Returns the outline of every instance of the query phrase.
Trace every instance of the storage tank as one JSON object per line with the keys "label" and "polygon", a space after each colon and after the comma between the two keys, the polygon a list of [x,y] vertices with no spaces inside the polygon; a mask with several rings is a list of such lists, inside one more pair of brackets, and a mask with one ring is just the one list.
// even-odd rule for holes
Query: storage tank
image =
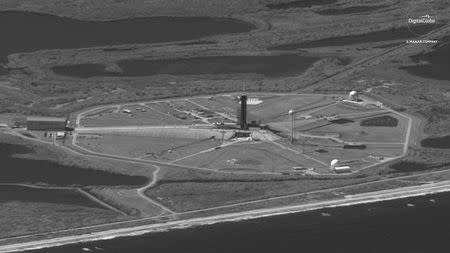
{"label": "storage tank", "polygon": [[338,166],[340,167],[335,167],[335,170],[334,168],[335,173],[351,173],[351,171],[350,166]]}
{"label": "storage tank", "polygon": [[353,101],[357,101],[359,100],[358,96],[358,92],[354,90],[352,90],[349,94],[349,100]]}
{"label": "storage tank", "polygon": [[330,169],[333,170],[334,170],[337,165],[339,162],[339,160],[337,159],[333,159],[330,164]]}

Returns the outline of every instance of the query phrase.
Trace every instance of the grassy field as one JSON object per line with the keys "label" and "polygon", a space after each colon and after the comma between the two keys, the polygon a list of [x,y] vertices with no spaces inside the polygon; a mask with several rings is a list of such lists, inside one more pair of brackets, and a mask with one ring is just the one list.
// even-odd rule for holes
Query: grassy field
{"label": "grassy field", "polygon": [[338,135],[340,139],[347,141],[354,142],[402,142],[405,140],[405,136],[407,127],[407,120],[396,116],[392,115],[393,117],[398,118],[399,122],[398,126],[394,127],[368,126],[361,126],[358,121],[351,122],[343,124],[331,124],[316,128],[311,128],[305,132],[312,134],[319,135],[334,134]]}
{"label": "grassy field", "polygon": [[226,96],[212,96],[209,98],[192,98],[191,100],[214,111],[222,113],[227,113],[236,117],[237,107],[238,106],[236,97]]}
{"label": "grassy field", "polygon": [[264,102],[258,105],[250,106],[248,110],[251,115],[261,121],[266,122],[272,122],[280,120],[280,118],[288,118],[288,111],[292,109],[295,111],[301,110],[305,107],[311,106],[324,100],[328,100],[328,97],[314,96],[274,96],[272,97],[264,97],[260,99]]}
{"label": "grassy field", "polygon": [[220,145],[222,141],[208,138],[176,138],[156,137],[141,135],[133,135],[132,133],[127,135],[113,134],[103,134],[100,136],[94,136],[93,138],[80,136],[77,143],[90,150],[103,153],[123,156],[137,158],[145,158],[153,160],[160,160],[169,161],[180,158]]}
{"label": "grassy field", "polygon": [[[246,180],[233,178],[219,180],[209,179],[196,179],[188,177],[185,181],[163,181],[155,187],[145,192],[152,197],[158,197],[165,204],[176,210],[181,211],[194,210],[200,208],[207,208],[224,205],[271,196],[277,196],[284,195],[288,193],[297,193],[308,192],[314,190],[345,186],[349,186],[348,188],[315,196],[317,194],[309,194],[295,198],[288,198],[274,202],[279,202],[278,206],[299,203],[307,203],[315,200],[324,199],[329,199],[333,197],[342,196],[346,194],[353,194],[393,188],[420,184],[421,181],[434,180],[445,180],[449,177],[449,173],[445,171],[429,176],[420,176],[414,177],[410,180],[405,180],[382,182],[375,182],[381,178],[377,174],[386,170],[383,168],[379,168],[360,176],[347,179],[330,179],[284,178],[255,178]],[[264,208],[273,201],[270,201],[248,206],[248,208]],[[412,175],[418,172],[422,173],[425,171],[418,171],[414,172],[402,173],[391,176],[399,176]],[[369,181],[374,183],[360,186],[350,186],[352,185]],[[429,167],[428,171],[435,171],[444,169],[444,167],[433,169]],[[232,208],[232,210],[246,210],[245,206],[241,206],[236,209]],[[219,213],[229,209],[218,210]],[[179,174],[175,177],[181,178]],[[166,175],[171,178],[170,174]]]}
{"label": "grassy field", "polygon": [[367,179],[338,180],[334,179],[330,180],[306,180],[282,181],[243,182],[206,182],[166,183],[160,184],[146,192],[150,197],[160,197],[164,204],[178,211],[182,211],[193,210],[201,208],[205,208],[263,198],[310,191],[316,189],[321,189],[357,183],[359,181],[364,181]]}
{"label": "grassy field", "polygon": [[[343,103],[339,103],[335,105],[327,107],[316,111],[310,114],[310,115],[315,117],[326,116],[336,116],[334,115],[352,116],[351,114],[368,113],[367,116],[368,115],[372,112],[376,113],[379,109],[378,107],[372,106],[359,106]],[[362,116],[366,114],[364,114],[359,115]],[[353,116],[357,117],[358,115]]]}
{"label": "grassy field", "polygon": [[[357,170],[369,165],[385,161],[386,159],[402,155],[403,145],[399,144],[386,145],[384,144],[373,144],[367,145],[365,149],[344,149],[342,145],[337,145],[335,144],[327,146],[317,146],[314,142],[316,140],[306,139],[304,147],[301,139],[292,144],[287,141],[280,140],[279,142],[286,146],[298,151],[303,152],[307,155],[324,162],[328,165],[334,159],[339,159],[343,165],[350,165],[352,170]],[[323,172],[330,172],[328,169]]]}
{"label": "grassy field", "polygon": [[[412,177],[411,181],[405,180],[382,182],[375,181],[388,177],[403,176],[448,169],[448,165],[427,168],[423,170],[411,172],[395,172],[391,174],[385,174],[393,169],[382,166],[355,176],[341,179],[331,178],[307,178],[299,176],[245,175],[221,175],[217,177],[213,176],[213,172],[196,172],[182,171],[168,168],[159,184],[145,193],[152,197],[158,197],[163,203],[177,211],[185,211],[224,205],[273,196],[280,196],[290,193],[299,193],[328,188],[347,186],[349,188],[318,194],[308,194],[304,196],[275,200],[277,206],[299,203],[304,203],[351,194],[420,184],[420,181],[435,180],[446,180],[450,175],[447,170],[433,175]],[[274,201],[268,201],[252,205],[214,211],[204,214],[218,214],[227,210],[232,211],[247,210],[253,208],[264,208]],[[365,182],[374,182],[370,184],[359,186],[350,186]]]}
{"label": "grassy field", "polygon": [[[94,127],[109,126],[144,125],[154,125],[158,126],[163,125],[180,125],[192,123],[192,122],[182,120],[174,117],[169,114],[159,112],[145,106],[137,104],[135,105],[121,106],[114,110],[102,111],[94,115],[90,115],[84,118],[80,121],[83,126],[89,127],[96,126]],[[124,113],[123,110],[130,110],[132,113]],[[137,107],[145,110],[136,110]]]}
{"label": "grassy field", "polygon": [[319,167],[324,166],[312,160],[287,150],[283,150],[271,143],[256,143],[254,144],[238,144],[229,146],[182,160],[176,163],[187,164],[193,166],[209,168],[219,170],[226,171],[247,172],[245,171],[256,172],[281,172],[289,170],[292,170],[292,167]]}
{"label": "grassy field", "polygon": [[117,188],[104,188],[96,187],[86,190],[91,194],[97,197],[103,201],[111,205],[124,212],[128,215],[135,217],[149,217],[156,216],[162,213],[162,209],[155,205],[150,203],[137,194],[137,189]]}
{"label": "grassy field", "polygon": [[33,233],[46,232],[58,230],[97,224],[108,222],[124,220],[126,217],[113,211],[96,208],[81,207],[76,205],[66,205],[53,203],[19,202],[12,202],[1,203],[1,211],[0,224],[2,224],[2,229],[0,232],[0,237],[5,237],[21,235]]}
{"label": "grassy field", "polygon": [[[232,172],[286,172],[295,167],[315,168],[318,173],[330,173],[328,166],[331,160],[339,158],[343,165],[349,165],[355,170],[378,163],[401,154],[405,134],[406,120],[385,110],[374,107],[336,103],[336,97],[316,95],[266,95],[259,93],[249,93],[250,98],[256,97],[263,102],[257,105],[249,105],[250,115],[270,121],[270,128],[281,131],[280,135],[286,137],[290,136],[290,121],[287,114],[283,109],[295,108],[297,118],[294,124],[297,142],[292,145],[285,140],[280,140],[279,143],[291,147],[293,151],[265,142],[245,143],[209,150],[220,145],[220,130],[185,128],[159,128],[126,132],[112,131],[106,134],[96,133],[80,137],[80,142],[84,147],[99,152],[130,157],[174,161],[179,164]],[[206,98],[192,98],[169,100],[162,102],[149,102],[145,104],[171,116],[174,110],[194,112],[204,115],[214,115],[218,112],[230,111],[238,105],[233,97],[217,95]],[[367,119],[390,116],[400,122],[396,127],[370,126],[361,126],[361,122]],[[363,150],[345,149],[342,141],[380,142],[376,144],[368,143],[369,147]],[[338,112],[345,116],[335,121],[328,120],[318,114],[306,119],[301,116],[311,111],[334,115]],[[309,138],[304,156],[301,133],[339,138],[343,141],[314,138]],[[224,134],[225,142],[232,136],[232,130]],[[214,116],[207,120],[217,120]],[[134,105],[126,108],[133,110]],[[383,144],[384,142],[397,144]]]}

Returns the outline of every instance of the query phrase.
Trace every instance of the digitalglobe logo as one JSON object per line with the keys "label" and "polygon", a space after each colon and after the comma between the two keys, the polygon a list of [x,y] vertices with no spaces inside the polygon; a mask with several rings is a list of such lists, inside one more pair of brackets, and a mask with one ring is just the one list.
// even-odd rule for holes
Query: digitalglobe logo
{"label": "digitalglobe logo", "polygon": [[425,35],[431,31],[436,28],[437,20],[435,17],[428,14],[418,17],[409,17],[407,20],[408,27],[409,29],[414,35],[419,36]]}
{"label": "digitalglobe logo", "polygon": [[436,19],[433,17],[427,14],[427,15],[422,16],[418,18],[408,18],[408,24],[415,24],[413,25],[420,24],[436,24]]}
{"label": "digitalglobe logo", "polygon": [[409,17],[407,20],[408,28],[411,32],[414,35],[418,38],[414,39],[407,40],[407,43],[416,44],[431,44],[438,43],[436,42],[438,41],[427,38],[423,38],[423,36],[427,34],[433,30],[437,27],[437,20],[435,16],[428,14],[417,17]]}

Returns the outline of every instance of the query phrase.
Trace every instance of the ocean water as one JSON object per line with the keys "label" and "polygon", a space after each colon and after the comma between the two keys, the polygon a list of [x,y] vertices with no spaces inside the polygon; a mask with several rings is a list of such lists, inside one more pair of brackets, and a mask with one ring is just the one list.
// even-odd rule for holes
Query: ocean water
{"label": "ocean water", "polygon": [[72,245],[40,250],[32,252],[62,252],[66,253],[79,252],[88,252],[167,253],[213,253],[286,252],[343,252],[347,253],[380,252],[410,253],[415,252],[450,252],[450,193],[439,194],[351,206],[326,209],[301,213],[269,217],[244,221],[224,223],[149,234],[143,236],[119,238],[110,240]]}

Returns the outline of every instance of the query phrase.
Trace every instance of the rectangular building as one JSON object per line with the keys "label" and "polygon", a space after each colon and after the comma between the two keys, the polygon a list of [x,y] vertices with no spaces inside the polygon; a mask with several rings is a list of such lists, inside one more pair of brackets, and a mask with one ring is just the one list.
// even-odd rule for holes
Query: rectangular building
{"label": "rectangular building", "polygon": [[31,117],[27,117],[27,130],[40,131],[64,131],[66,130],[67,122],[67,118],[61,117],[43,117],[29,116]]}

